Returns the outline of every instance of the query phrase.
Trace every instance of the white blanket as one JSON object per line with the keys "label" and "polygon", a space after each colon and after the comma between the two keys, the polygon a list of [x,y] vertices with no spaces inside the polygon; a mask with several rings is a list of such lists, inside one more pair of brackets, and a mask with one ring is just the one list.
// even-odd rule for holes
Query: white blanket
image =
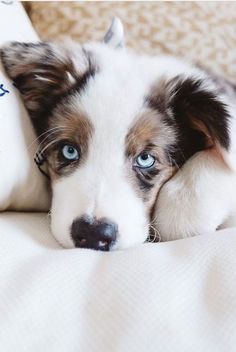
{"label": "white blanket", "polygon": [[106,253],[83,249],[62,250],[50,234],[46,214],[0,213],[0,352],[7,352],[147,352],[185,351],[224,352],[236,351],[236,229],[220,231],[216,234],[159,244],[147,244],[128,250]]}

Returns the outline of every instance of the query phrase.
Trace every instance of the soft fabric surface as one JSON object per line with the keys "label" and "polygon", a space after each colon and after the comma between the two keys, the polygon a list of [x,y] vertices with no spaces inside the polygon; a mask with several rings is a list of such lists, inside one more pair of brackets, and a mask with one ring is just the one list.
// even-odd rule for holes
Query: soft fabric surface
{"label": "soft fabric surface", "polygon": [[[49,208],[48,192],[45,186],[45,180],[38,170],[33,160],[38,145],[36,139],[30,120],[20,99],[17,90],[13,87],[12,83],[6,76],[0,63],[0,102],[0,171],[0,211],[7,209],[28,210],[43,210]],[[6,42],[14,40],[21,41],[36,41],[38,39],[22,6],[16,2],[9,4],[0,1],[0,21],[2,30],[0,32],[0,47]]]}
{"label": "soft fabric surface", "polygon": [[166,54],[179,55],[198,62],[214,71],[227,75],[229,79],[236,80],[236,35],[236,3],[224,1],[213,2],[201,1],[149,1],[111,2],[107,1],[95,2],[68,1],[59,3],[55,2],[27,2],[26,5],[35,28],[40,37],[44,39],[62,39],[70,37],[81,42],[92,40],[100,40],[108,27],[113,16],[119,16],[124,23],[126,34],[127,46],[139,51],[154,54]]}
{"label": "soft fabric surface", "polygon": [[[225,230],[215,234],[167,243],[142,245],[125,251],[102,253],[80,249],[66,250],[61,248],[49,232],[49,220],[46,214],[0,213],[0,350],[6,352],[134,352],[144,352],[235,351],[236,339],[236,229]],[[91,39],[90,28],[93,32],[92,39],[99,38],[109,21],[108,17],[119,5],[121,9],[114,12],[125,20],[127,27],[135,29],[128,40],[141,48],[172,52],[171,45],[178,49],[175,37],[169,27],[182,26],[186,28],[197,19],[197,15],[189,15],[188,9],[192,6],[198,9],[199,16],[204,13],[201,24],[196,33],[202,33],[202,39],[206,34],[220,37],[219,51],[210,43],[208,47],[213,56],[207,56],[207,63],[217,62],[215,67],[231,75],[235,68],[231,63],[234,58],[232,51],[223,54],[224,35],[218,36],[219,30],[210,30],[204,22],[225,20],[226,10],[223,4],[216,6],[218,12],[211,17],[210,5],[186,5],[186,10],[177,13],[185,16],[185,22],[175,19],[177,5],[154,5],[142,3],[132,5],[103,3],[93,8],[94,4],[70,3],[51,4],[35,3],[31,14],[34,19],[34,9],[38,7],[36,19],[39,32],[41,26],[50,33],[50,24],[54,26],[52,38],[58,37],[64,33],[73,34],[64,23],[62,16],[75,16],[71,28],[75,28],[76,39],[81,37],[76,28],[83,28],[84,39]],[[1,126],[5,126],[0,131],[0,210],[10,207],[21,208],[33,207],[27,203],[29,199],[37,201],[45,197],[37,186],[38,173],[32,162],[33,153],[32,144],[34,137],[28,118],[11,84],[1,71],[0,81],[11,92],[0,97],[0,112]],[[7,5],[0,2],[0,13],[1,27],[10,29],[0,31],[0,44],[4,40],[34,40],[36,37],[19,4]],[[149,22],[153,11],[152,23],[169,33],[168,41],[166,32],[155,41],[149,40],[150,34],[142,23]],[[229,25],[226,33],[230,50],[235,37],[232,25],[234,17],[233,5],[228,5]],[[207,51],[201,51],[197,36],[194,40],[189,42],[195,56],[202,59]],[[172,11],[172,21],[164,27],[166,10],[160,11],[162,6]],[[180,53],[189,51],[189,47],[180,46]],[[79,7],[84,8],[84,16],[79,16]],[[133,40],[140,36],[140,42]]]}
{"label": "soft fabric surface", "polygon": [[236,229],[231,229],[211,235],[159,244],[147,244],[128,250],[108,253],[104,253],[83,249],[64,250],[58,245],[49,233],[48,220],[44,214],[1,213],[0,218],[0,339],[1,351],[8,352],[55,352],[101,352],[123,352],[204,351],[235,351],[236,339]]}

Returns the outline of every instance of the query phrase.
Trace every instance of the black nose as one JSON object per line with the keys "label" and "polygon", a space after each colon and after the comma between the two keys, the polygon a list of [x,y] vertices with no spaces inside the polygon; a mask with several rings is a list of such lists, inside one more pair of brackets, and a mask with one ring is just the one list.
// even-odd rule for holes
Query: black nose
{"label": "black nose", "polygon": [[114,223],[106,219],[99,219],[99,220],[86,216],[84,216],[75,220],[72,225],[71,230],[71,235],[76,247],[84,248],[88,248],[105,251],[109,251],[114,243],[115,243],[118,229],[118,226]]}

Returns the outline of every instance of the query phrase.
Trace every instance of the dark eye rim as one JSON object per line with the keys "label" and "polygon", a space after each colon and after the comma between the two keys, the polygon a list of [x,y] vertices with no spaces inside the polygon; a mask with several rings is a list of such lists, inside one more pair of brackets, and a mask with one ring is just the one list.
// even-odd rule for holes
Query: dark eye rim
{"label": "dark eye rim", "polygon": [[[143,151],[137,155],[134,159],[134,167],[137,168],[141,170],[151,170],[155,165],[157,161],[157,158],[149,151],[143,150],[145,151]],[[137,163],[137,159],[142,155],[145,154],[146,154],[152,157],[154,160],[153,164],[151,166],[145,167],[141,166]]]}

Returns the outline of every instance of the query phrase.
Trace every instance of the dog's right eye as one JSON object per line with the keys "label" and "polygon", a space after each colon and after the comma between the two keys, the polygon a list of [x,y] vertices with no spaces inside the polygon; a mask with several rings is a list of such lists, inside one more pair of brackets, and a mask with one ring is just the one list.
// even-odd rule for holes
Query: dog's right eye
{"label": "dog's right eye", "polygon": [[67,144],[63,146],[61,151],[64,158],[69,161],[74,161],[79,159],[79,152],[77,148],[72,145],[68,144]]}

